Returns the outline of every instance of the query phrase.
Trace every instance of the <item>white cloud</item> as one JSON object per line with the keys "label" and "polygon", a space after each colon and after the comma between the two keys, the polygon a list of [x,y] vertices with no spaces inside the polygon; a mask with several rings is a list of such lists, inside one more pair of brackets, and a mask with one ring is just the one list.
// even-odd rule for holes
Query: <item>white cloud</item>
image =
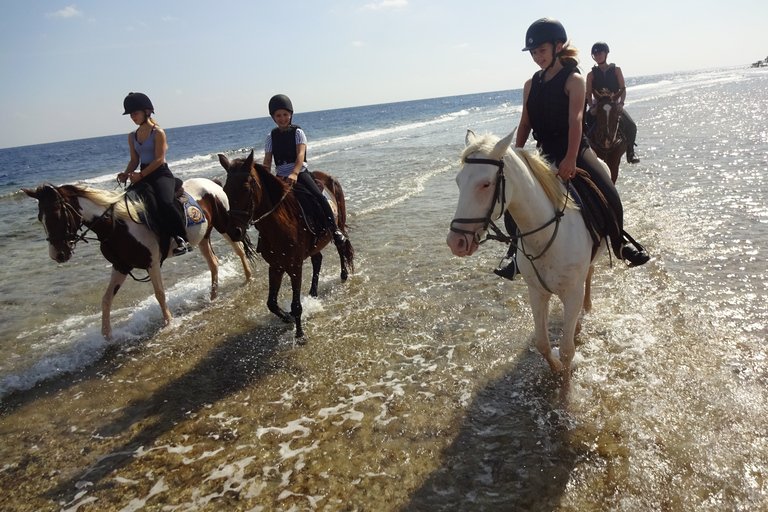
{"label": "white cloud", "polygon": [[63,9],[52,13],[47,13],[45,17],[53,17],[70,18],[80,16],[82,16],[82,12],[77,9],[74,5],[70,5]]}
{"label": "white cloud", "polygon": [[352,44],[353,47],[361,47],[365,44],[361,41],[353,41]]}
{"label": "white cloud", "polygon": [[404,7],[408,5],[408,0],[384,0],[377,3],[371,3],[364,6],[365,9],[375,10],[382,9],[393,8]]}

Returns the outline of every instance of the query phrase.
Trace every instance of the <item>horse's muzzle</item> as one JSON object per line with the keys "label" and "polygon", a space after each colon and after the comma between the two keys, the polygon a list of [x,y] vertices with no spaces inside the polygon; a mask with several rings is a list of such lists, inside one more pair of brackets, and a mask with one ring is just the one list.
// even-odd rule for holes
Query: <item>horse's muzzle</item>
{"label": "horse's muzzle", "polygon": [[227,229],[227,234],[233,242],[242,242],[245,234],[245,230],[238,226],[234,226]]}

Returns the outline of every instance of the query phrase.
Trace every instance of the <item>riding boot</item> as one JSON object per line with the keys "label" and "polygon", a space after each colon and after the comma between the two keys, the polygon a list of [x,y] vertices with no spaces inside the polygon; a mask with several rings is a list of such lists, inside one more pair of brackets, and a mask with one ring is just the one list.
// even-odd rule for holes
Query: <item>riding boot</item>
{"label": "riding boot", "polygon": [[334,243],[337,247],[341,247],[347,240],[347,238],[341,230],[337,226],[333,217],[328,217],[329,228],[333,235]]}
{"label": "riding boot", "polygon": [[[644,247],[633,239],[624,233],[625,237],[624,243],[621,251],[622,259],[628,262],[629,267],[633,267],[642,265],[646,263],[650,260],[650,256],[646,251]],[[625,239],[629,237],[629,241]]]}
{"label": "riding boot", "polygon": [[[516,276],[520,273],[516,262],[517,248],[514,244],[510,244],[507,254],[503,257],[498,266],[493,272],[499,276],[509,280],[514,281]],[[502,264],[506,261],[509,261],[505,264]]]}
{"label": "riding boot", "polygon": [[625,111],[623,111],[619,120],[619,127],[621,134],[626,142],[626,156],[628,164],[635,164],[640,162],[640,159],[636,156],[635,152],[637,129],[636,125],[630,115]]}
{"label": "riding boot", "polygon": [[192,251],[192,247],[183,237],[179,236],[174,236],[174,240],[177,245],[177,247],[173,249],[173,255],[176,256],[182,255],[188,252]]}
{"label": "riding boot", "polygon": [[640,162],[640,159],[636,156],[634,148],[635,145],[632,141],[631,145],[628,141],[627,146],[627,153],[626,151],[627,162],[630,164],[635,164]]}

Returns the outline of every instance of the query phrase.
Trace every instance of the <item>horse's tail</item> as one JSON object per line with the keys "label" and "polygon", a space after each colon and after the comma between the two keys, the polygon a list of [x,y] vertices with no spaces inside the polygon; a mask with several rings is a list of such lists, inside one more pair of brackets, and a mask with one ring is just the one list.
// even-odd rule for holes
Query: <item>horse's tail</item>
{"label": "horse's tail", "polygon": [[351,243],[348,238],[347,238],[339,249],[339,253],[344,262],[345,266],[348,268],[349,272],[354,273],[354,249]]}
{"label": "horse's tail", "polygon": [[338,228],[347,236],[347,238],[339,249],[339,253],[349,271],[354,273],[354,249],[348,238],[347,230],[349,226],[346,224],[347,217],[345,199],[342,186],[334,176],[328,175],[328,179],[325,184],[336,201],[338,214],[336,223]]}

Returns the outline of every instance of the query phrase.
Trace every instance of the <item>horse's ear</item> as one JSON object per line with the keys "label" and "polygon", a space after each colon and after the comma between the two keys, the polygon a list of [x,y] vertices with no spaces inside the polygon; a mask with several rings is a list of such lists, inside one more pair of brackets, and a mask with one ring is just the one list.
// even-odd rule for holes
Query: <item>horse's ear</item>
{"label": "horse's ear", "polygon": [[476,139],[476,136],[472,130],[467,130],[467,133],[465,139],[465,146],[470,146],[470,145],[475,143]]}
{"label": "horse's ear", "polygon": [[24,189],[20,189],[24,192],[30,197],[35,198],[33,199],[38,199],[37,194],[37,190]]}
{"label": "horse's ear", "polygon": [[245,163],[247,169],[251,169],[253,167],[254,159],[254,154],[252,149],[248,157],[246,158]]}
{"label": "horse's ear", "polygon": [[220,163],[225,170],[229,171],[231,165],[229,161],[224,154],[218,154],[218,156]]}
{"label": "horse's ear", "polygon": [[511,133],[497,143],[489,156],[491,158],[497,159],[501,159],[511,146],[516,134],[516,127]]}
{"label": "horse's ear", "polygon": [[620,89],[610,97],[611,101],[614,102],[620,97],[622,93],[622,89]]}

